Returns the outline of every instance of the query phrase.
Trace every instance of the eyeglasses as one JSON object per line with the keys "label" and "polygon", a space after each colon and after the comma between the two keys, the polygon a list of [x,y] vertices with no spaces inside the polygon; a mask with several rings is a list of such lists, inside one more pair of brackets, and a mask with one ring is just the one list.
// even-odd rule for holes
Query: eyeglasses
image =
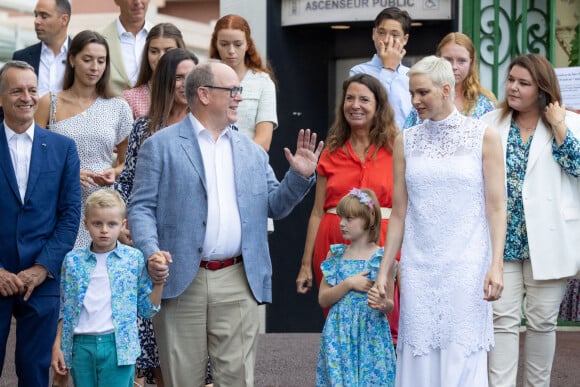
{"label": "eyeglasses", "polygon": [[213,89],[217,89],[221,90],[228,91],[230,92],[230,96],[231,98],[235,98],[238,94],[242,94],[243,88],[243,87],[236,86],[229,88],[216,86],[210,85],[206,85],[202,86],[205,87]]}

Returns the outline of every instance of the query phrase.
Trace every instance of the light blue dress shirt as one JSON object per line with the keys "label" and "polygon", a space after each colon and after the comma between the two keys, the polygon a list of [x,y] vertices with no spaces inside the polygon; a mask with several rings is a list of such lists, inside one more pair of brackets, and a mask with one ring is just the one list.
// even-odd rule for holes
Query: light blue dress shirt
{"label": "light blue dress shirt", "polygon": [[409,79],[407,75],[409,68],[401,64],[397,67],[395,72],[382,68],[382,62],[376,53],[371,60],[367,62],[354,66],[350,71],[348,75],[352,76],[358,74],[369,74],[376,78],[382,83],[386,90],[389,102],[394,112],[396,124],[400,130],[402,130],[406,119],[410,112],[412,107],[409,89]]}

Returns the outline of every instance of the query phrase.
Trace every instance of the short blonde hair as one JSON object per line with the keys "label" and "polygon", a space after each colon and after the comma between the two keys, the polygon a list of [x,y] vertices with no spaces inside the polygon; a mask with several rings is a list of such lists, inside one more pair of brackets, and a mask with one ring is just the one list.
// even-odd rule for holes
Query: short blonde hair
{"label": "short blonde hair", "polygon": [[451,64],[446,59],[431,55],[423,58],[410,68],[406,75],[410,78],[415,75],[424,75],[428,77],[437,88],[442,89],[445,84],[450,84],[450,99],[453,100],[455,91],[455,78]]}
{"label": "short blonde hair", "polygon": [[91,209],[115,208],[116,207],[120,209],[123,217],[125,217],[126,211],[126,207],[125,203],[120,195],[117,191],[108,189],[100,189],[90,194],[86,201],[85,206],[85,218]]}
{"label": "short blonde hair", "polygon": [[378,203],[378,200],[373,190],[364,188],[361,189],[353,188],[349,193],[342,198],[338,204],[336,212],[341,218],[348,217],[359,217],[364,219],[364,229],[369,231],[369,242],[379,243],[381,228],[381,209]]}

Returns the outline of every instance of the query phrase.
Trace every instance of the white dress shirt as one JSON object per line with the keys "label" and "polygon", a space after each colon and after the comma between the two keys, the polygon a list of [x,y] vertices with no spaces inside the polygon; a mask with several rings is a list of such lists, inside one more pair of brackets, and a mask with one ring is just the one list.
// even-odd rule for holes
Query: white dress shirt
{"label": "white dress shirt", "polygon": [[21,199],[23,203],[27,187],[30,164],[33,140],[34,136],[34,121],[31,125],[24,133],[18,134],[9,127],[4,120],[5,133],[13,166]]}
{"label": "white dress shirt", "polygon": [[125,69],[128,77],[133,87],[137,81],[140,68],[143,51],[144,49],[149,28],[146,22],[144,26],[135,36],[124,28],[119,19],[117,18],[116,22]]}
{"label": "white dress shirt", "polygon": [[192,123],[200,146],[204,166],[207,188],[208,214],[205,237],[203,246],[204,260],[220,260],[241,255],[241,223],[237,200],[234,176],[234,170],[230,129],[224,129],[216,141],[214,141],[212,135],[193,115],[189,114]]}
{"label": "white dress shirt", "polygon": [[64,74],[66,66],[69,39],[67,38],[61,47],[60,52],[55,56],[52,50],[43,42],[41,46],[41,53],[39,65],[38,84],[38,94],[39,98],[51,91],[55,93],[61,91],[63,87]]}

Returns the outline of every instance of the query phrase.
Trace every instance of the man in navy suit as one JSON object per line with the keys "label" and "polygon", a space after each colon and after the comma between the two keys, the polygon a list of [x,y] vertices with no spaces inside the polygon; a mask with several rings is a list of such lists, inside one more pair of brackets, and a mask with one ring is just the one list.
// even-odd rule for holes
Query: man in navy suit
{"label": "man in navy suit", "polygon": [[38,127],[33,121],[38,101],[36,76],[32,67],[24,62],[11,60],[0,71],[0,103],[4,109],[5,117],[0,126],[0,244],[0,367],[3,367],[7,340],[10,330],[12,316],[17,320],[15,362],[19,385],[25,387],[47,387],[52,346],[56,332],[59,310],[59,279],[61,264],[66,253],[73,247],[79,225],[81,200],[80,189],[80,168],[78,154],[73,140]]}
{"label": "man in navy suit", "polygon": [[57,92],[62,90],[69,44],[70,40],[67,35],[67,30],[71,13],[71,6],[69,0],[38,0],[34,12],[35,17],[34,22],[35,31],[40,42],[13,53],[13,59],[27,62],[33,67],[38,78],[38,94],[40,98],[49,91]]}

